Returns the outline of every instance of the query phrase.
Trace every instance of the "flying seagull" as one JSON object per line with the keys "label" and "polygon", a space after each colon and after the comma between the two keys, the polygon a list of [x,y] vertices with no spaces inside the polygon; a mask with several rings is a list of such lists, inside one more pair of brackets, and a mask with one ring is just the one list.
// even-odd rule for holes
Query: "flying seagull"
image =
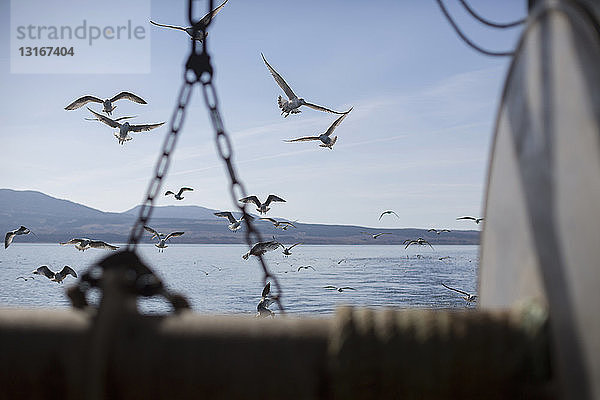
{"label": "flying seagull", "polygon": [[255,204],[257,208],[256,210],[261,214],[267,213],[270,209],[268,206],[273,202],[285,202],[287,201],[273,194],[270,194],[264,203],[261,203],[259,199],[254,195],[239,199],[240,202],[245,203],[251,203]]}
{"label": "flying seagull", "polygon": [[[191,40],[203,41],[206,36],[208,32],[203,36],[203,31],[199,30],[194,33],[193,27],[183,27],[161,24],[150,20],[150,23],[157,26],[180,30],[185,32],[189,35]],[[229,0],[225,0],[222,4],[203,17],[199,22],[199,24],[206,26],[210,21],[220,10],[227,2]]]}
{"label": "flying seagull", "polygon": [[169,190],[165,192],[165,196],[172,195],[174,195],[174,198],[177,200],[183,200],[184,197],[181,195],[186,191],[192,191],[195,189],[188,187],[181,187],[178,192],[179,193],[174,193],[174,192]]}
{"label": "flying seagull", "polygon": [[243,259],[247,260],[250,255],[259,256],[264,255],[267,251],[271,251],[276,249],[281,245],[275,241],[265,241],[263,242],[259,242],[254,245],[247,253],[242,256]]}
{"label": "flying seagull", "polygon": [[476,302],[477,300],[477,295],[473,295],[463,291],[448,286],[443,283],[441,284],[448,289],[459,293],[463,295],[462,297],[465,301],[470,302]]}
{"label": "flying seagull", "polygon": [[457,218],[457,220],[472,220],[477,224],[479,224],[485,218],[478,218],[470,216],[465,216]]}
{"label": "flying seagull", "polygon": [[360,232],[362,233],[370,235],[373,239],[377,239],[380,236],[387,234],[393,234],[389,232],[384,232],[373,234],[372,234],[368,232]]}
{"label": "flying seagull", "polygon": [[260,220],[265,220],[271,222],[275,228],[280,228],[283,230],[287,230],[290,226],[296,228],[296,227],[292,222],[286,221],[278,221],[273,218],[265,217],[261,217]]}
{"label": "flying seagull", "polygon": [[120,145],[127,141],[132,140],[132,138],[128,133],[130,132],[137,133],[145,131],[149,131],[158,127],[162,126],[165,122],[158,123],[154,124],[132,125],[127,122],[121,123],[108,117],[102,115],[95,112],[88,107],[87,108],[90,112],[96,116],[99,121],[113,128],[119,129],[119,132],[114,132],[114,136],[116,137]]}
{"label": "flying seagull", "polygon": [[268,282],[263,289],[262,293],[261,298],[257,306],[257,312],[256,317],[274,317],[274,312],[267,308],[276,301],[270,297],[270,282]]}
{"label": "flying seagull", "polygon": [[32,231],[24,226],[20,226],[19,228],[11,231],[8,231],[5,236],[5,248],[8,248],[9,246],[12,242],[15,236],[28,234],[30,233],[34,234]]}
{"label": "flying seagull", "polygon": [[392,210],[389,210],[382,212],[379,218],[380,221],[382,217],[387,214],[391,214],[395,215],[399,220],[399,217],[397,213],[396,213]]}
{"label": "flying seagull", "polygon": [[296,243],[291,246],[286,248],[284,245],[276,241],[274,237],[273,240],[277,242],[283,249],[282,253],[283,253],[286,257],[292,254],[291,251],[292,248],[303,243],[300,242]]}
{"label": "flying seagull", "polygon": [[101,110],[110,116],[116,107],[111,104],[121,99],[126,99],[135,102],[139,104],[148,104],[145,100],[138,96],[130,92],[122,91],[113,97],[108,99],[103,100],[97,97],[89,95],[84,96],[74,101],[70,104],[65,107],[65,110],[73,110],[77,109],[90,102],[94,102],[98,103],[103,104],[103,110]]}
{"label": "flying seagull", "polygon": [[159,237],[159,242],[154,245],[158,248],[159,253],[160,252],[164,252],[164,249],[168,247],[165,243],[173,237],[177,237],[180,236],[184,234],[184,232],[180,231],[175,231],[177,232],[172,232],[167,235],[166,237],[162,238]]}
{"label": "flying seagull", "polygon": [[309,136],[297,138],[283,141],[287,142],[313,141],[318,140],[322,142],[319,146],[325,148],[329,148],[331,151],[337,140],[337,136],[331,137],[331,135],[335,129],[343,120],[353,108],[350,108],[348,111],[335,120],[325,133],[323,133],[318,136]]}
{"label": "flying seagull", "polygon": [[32,280],[36,279],[32,276],[25,277],[21,276],[19,276],[14,280],[23,279],[25,281]]}
{"label": "flying seagull", "polygon": [[154,239],[155,237],[160,239],[166,236],[166,234],[159,232],[152,228],[148,226],[144,226],[144,229],[152,235],[151,239]]}
{"label": "flying seagull", "polygon": [[93,240],[86,238],[73,238],[68,241],[59,243],[62,245],[75,245],[76,248],[81,251],[84,251],[91,248],[114,250],[118,249],[119,247],[107,243],[103,241],[97,240]]}
{"label": "flying seagull", "polygon": [[77,278],[77,273],[69,266],[65,265],[61,271],[56,273],[50,270],[47,265],[42,265],[32,272],[32,274],[41,275],[45,276],[52,281],[60,283],[69,275],[71,275],[75,278]]}
{"label": "flying seagull", "polygon": [[282,96],[278,96],[278,102],[279,108],[283,111],[280,113],[286,117],[290,114],[296,114],[302,112],[298,109],[303,105],[316,110],[328,112],[336,114],[344,114],[346,113],[332,110],[321,106],[306,102],[303,98],[300,98],[296,95],[285,81],[267,61],[263,54],[261,53],[263,60],[276,82],[284,92],[289,99],[290,100],[284,100]]}
{"label": "flying seagull", "polygon": [[[228,228],[233,232],[234,232],[240,229],[242,220],[244,220],[244,216],[242,214],[242,217],[238,220],[235,218],[231,212],[227,211],[228,212],[217,212],[213,214],[217,216],[227,218],[229,222]],[[249,216],[250,219],[253,219],[253,217]]]}
{"label": "flying seagull", "polygon": [[302,269],[306,269],[310,268],[314,271],[316,271],[315,268],[310,265],[306,265],[308,266],[302,266],[298,267],[297,271],[300,271]]}
{"label": "flying seagull", "polygon": [[355,288],[349,287],[339,287],[339,288],[335,286],[329,285],[327,286],[322,287],[326,289],[337,290],[338,292],[342,292],[345,290],[356,290]]}
{"label": "flying seagull", "polygon": [[429,245],[433,250],[433,246],[427,241],[420,237],[415,240],[408,239],[403,242],[403,244],[407,245],[405,247],[406,250],[410,245],[416,244],[417,245]]}
{"label": "flying seagull", "polygon": [[434,232],[439,235],[440,234],[444,232],[451,232],[450,230],[446,229],[436,230],[438,229],[432,228],[430,229],[428,229],[427,232]]}

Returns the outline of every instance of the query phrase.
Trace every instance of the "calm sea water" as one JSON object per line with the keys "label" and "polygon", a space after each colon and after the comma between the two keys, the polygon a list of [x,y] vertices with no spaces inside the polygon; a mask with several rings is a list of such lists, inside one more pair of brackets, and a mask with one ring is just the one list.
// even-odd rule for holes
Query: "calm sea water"
{"label": "calm sea water", "polygon": [[[287,312],[295,314],[330,314],[339,305],[450,308],[471,307],[456,293],[444,288],[441,283],[475,294],[477,285],[478,246],[435,246],[435,249],[411,247],[406,251],[403,246],[332,246],[300,245],[291,250],[293,255],[286,257],[278,250],[266,254],[269,268],[277,275],[283,290],[283,302]],[[185,295],[195,311],[202,313],[235,313],[254,314],[262,291],[262,272],[256,259],[243,260],[240,256],[248,250],[244,245],[189,245],[172,243],[162,254],[151,244],[139,245],[139,252],[143,260],[162,278],[169,288]],[[64,289],[75,281],[70,275],[61,285],[38,275],[34,281],[15,280],[19,276],[31,276],[30,272],[41,265],[51,265],[54,272],[68,264],[79,273],[110,252],[104,250],[90,249],[84,252],[77,251],[73,246],[61,246],[53,244],[25,244],[13,243],[9,248],[0,252],[0,267],[3,277],[0,281],[0,306],[23,307],[70,307]],[[165,301],[147,299],[140,302],[140,308],[146,312],[165,312],[171,310]],[[357,289],[340,292],[322,288],[327,285],[348,286]],[[298,270],[298,266],[311,265],[315,270],[309,269]],[[274,304],[271,309],[278,311]]]}

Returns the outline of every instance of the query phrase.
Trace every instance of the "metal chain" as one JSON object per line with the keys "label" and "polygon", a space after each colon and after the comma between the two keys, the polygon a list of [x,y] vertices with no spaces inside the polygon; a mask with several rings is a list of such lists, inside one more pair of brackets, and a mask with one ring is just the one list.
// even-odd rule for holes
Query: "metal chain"
{"label": "metal chain", "polygon": [[189,102],[193,86],[193,84],[186,79],[183,84],[179,93],[177,106],[172,116],[170,124],[170,132],[166,137],[162,148],[162,152],[155,166],[155,174],[148,187],[146,197],[142,205],[137,219],[130,233],[128,244],[128,250],[134,251],[144,232],[144,225],[147,225],[152,213],[154,201],[162,186],[162,180],[165,176],[168,170],[170,163],[170,156],[175,147],[179,132],[183,124],[186,113],[186,107]]}
{"label": "metal chain", "polygon": [[[208,108],[211,121],[215,131],[215,142],[219,155],[224,162],[230,178],[230,193],[233,201],[243,215],[246,222],[246,230],[245,237],[247,244],[251,247],[255,243],[262,241],[261,235],[252,223],[252,218],[246,210],[247,203],[240,205],[238,199],[246,196],[246,191],[243,185],[239,180],[232,160],[233,156],[233,149],[230,138],[225,131],[223,121],[219,110],[217,93],[212,81],[213,75],[213,70],[207,50],[207,39],[206,30],[212,21],[212,17],[205,21],[201,19],[195,20],[193,9],[194,0],[188,0],[188,19],[194,31],[192,37],[196,37],[199,30],[203,36],[201,51],[197,50],[197,40],[191,40],[192,44],[191,53],[187,61],[184,76],[184,81],[179,94],[178,103],[171,120],[170,131],[165,139],[162,151],[155,168],[155,175],[148,187],[146,198],[143,203],[137,220],[132,228],[128,243],[128,249],[134,251],[144,232],[144,228],[152,214],[154,201],[162,186],[162,179],[167,173],[170,162],[170,156],[175,147],[179,132],[183,124],[191,94],[191,90],[196,83],[200,82],[205,103]],[[269,279],[273,284],[277,293],[273,297],[279,308],[281,313],[286,314],[281,301],[282,291],[277,277],[270,272],[262,255],[258,257],[264,275],[263,280],[264,286]],[[209,14],[213,11],[213,0],[208,0]]]}
{"label": "metal chain", "polygon": [[[197,52],[195,43],[192,44],[192,52],[188,60],[186,79],[190,82],[190,71],[194,72],[196,81],[202,83],[202,91],[205,104],[209,110],[209,114],[215,133],[215,143],[219,156],[224,163],[230,179],[230,194],[234,203],[242,214],[246,223],[245,238],[247,244],[250,248],[256,243],[262,241],[262,237],[252,222],[252,217],[248,214],[246,202],[241,204],[238,199],[248,196],[243,184],[239,179],[233,161],[233,148],[230,137],[225,131],[222,117],[219,108],[219,101],[213,81],[213,70],[207,50],[207,37],[204,31],[210,22],[205,25],[193,20],[192,13],[192,4],[195,0],[189,0],[190,14],[190,23],[194,28],[194,37],[197,30],[202,30],[204,39],[201,53]],[[258,258],[263,272],[263,286],[270,279],[277,293],[272,297],[277,304],[281,313],[286,314],[281,301],[282,291],[277,277],[271,273],[263,256],[259,254]],[[213,9],[212,4],[214,0],[209,0],[209,12]]]}

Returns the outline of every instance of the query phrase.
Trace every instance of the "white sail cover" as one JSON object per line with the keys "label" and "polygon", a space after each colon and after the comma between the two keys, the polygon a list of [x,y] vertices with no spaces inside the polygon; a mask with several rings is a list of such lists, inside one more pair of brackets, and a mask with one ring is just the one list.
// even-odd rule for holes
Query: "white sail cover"
{"label": "white sail cover", "polygon": [[554,361],[564,395],[568,398],[600,398],[600,28],[592,10],[570,1],[539,1],[531,14],[508,75],[498,116],[488,182],[485,216],[486,220],[482,238],[479,292],[481,308],[509,307],[534,299],[549,305]]}

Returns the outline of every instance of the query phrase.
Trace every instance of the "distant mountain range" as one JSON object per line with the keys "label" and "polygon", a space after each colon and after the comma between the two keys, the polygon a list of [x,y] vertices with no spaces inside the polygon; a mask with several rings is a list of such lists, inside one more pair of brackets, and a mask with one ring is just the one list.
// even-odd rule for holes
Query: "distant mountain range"
{"label": "distant mountain range", "polygon": [[[105,212],[66,200],[58,199],[36,191],[17,191],[9,189],[0,189],[0,233],[15,229],[22,225],[31,229],[38,236],[28,235],[18,237],[17,242],[54,242],[65,241],[73,237],[86,237],[116,243],[126,243],[131,227],[138,216],[140,205],[121,213]],[[299,242],[306,244],[401,244],[406,239],[424,238],[434,244],[478,244],[480,234],[477,230],[455,231],[441,234],[429,233],[422,229],[407,228],[403,229],[379,229],[356,226],[295,223],[297,229],[291,228],[286,230],[276,229],[267,221],[256,221],[256,225],[265,239],[274,236],[284,244]],[[244,228],[237,232],[230,232],[227,227],[227,220],[213,215],[218,211],[198,206],[155,206],[152,215],[150,225],[161,232],[170,232],[176,230],[186,231],[184,235],[176,239],[178,243],[244,243]],[[363,232],[374,234],[383,231],[393,233],[374,239]]]}

